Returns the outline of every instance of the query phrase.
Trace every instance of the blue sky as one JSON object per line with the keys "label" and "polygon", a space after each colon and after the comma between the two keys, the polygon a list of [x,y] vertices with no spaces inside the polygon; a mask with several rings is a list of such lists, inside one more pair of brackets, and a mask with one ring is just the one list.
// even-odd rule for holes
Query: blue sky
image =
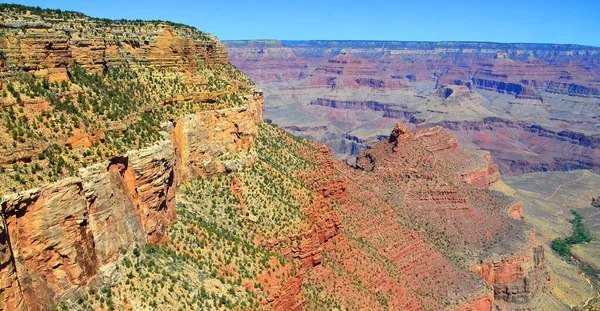
{"label": "blue sky", "polygon": [[91,1],[83,0],[26,0],[10,2],[28,5],[79,11],[95,17],[138,19],[161,19],[192,25],[199,29],[216,35],[221,39],[290,39],[389,40],[414,41],[483,41],[506,42],[569,43],[600,46],[600,0],[414,0],[410,1],[366,0],[359,1],[317,0],[296,1],[292,0],[239,1],[229,0],[194,1],[190,0],[173,1],[137,0],[132,1],[116,0]]}

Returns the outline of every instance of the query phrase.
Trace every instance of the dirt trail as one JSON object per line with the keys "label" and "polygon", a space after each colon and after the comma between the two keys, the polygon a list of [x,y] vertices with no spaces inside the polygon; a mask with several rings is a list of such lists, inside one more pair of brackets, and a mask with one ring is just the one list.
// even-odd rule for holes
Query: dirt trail
{"label": "dirt trail", "polygon": [[582,175],[578,178],[577,179],[568,181],[559,185],[551,195],[546,198],[545,197],[545,201],[547,201],[553,197],[558,191],[561,187],[569,183],[574,182],[580,181],[580,180],[584,178],[587,172],[588,171],[583,171]]}
{"label": "dirt trail", "polygon": [[[587,307],[591,300],[592,300],[596,298],[600,298],[600,292],[597,292],[596,295],[591,297],[587,299],[583,305],[583,307]],[[590,286],[593,292],[595,289],[589,278],[583,273],[582,274],[582,275]]]}

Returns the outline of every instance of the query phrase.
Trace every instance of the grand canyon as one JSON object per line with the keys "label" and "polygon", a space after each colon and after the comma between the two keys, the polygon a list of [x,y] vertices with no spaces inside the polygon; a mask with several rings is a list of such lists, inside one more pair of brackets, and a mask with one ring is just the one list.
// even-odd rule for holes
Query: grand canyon
{"label": "grand canyon", "polygon": [[[600,182],[600,49],[586,46],[439,42],[277,41],[225,41],[190,26],[171,22],[93,18],[77,12],[0,4],[0,310],[572,310],[598,310],[600,211],[596,206]],[[563,239],[569,243],[566,256],[555,245]]]}
{"label": "grand canyon", "polygon": [[463,144],[489,151],[503,174],[510,175],[550,170],[594,169],[599,166],[600,110],[600,48],[570,45],[478,43],[474,42],[380,42],[358,41],[227,41],[231,62],[250,76],[266,94],[265,116],[268,120],[293,133],[327,144],[338,158],[353,161],[353,157],[370,143],[386,136],[398,119],[412,127],[440,125],[454,132]]}

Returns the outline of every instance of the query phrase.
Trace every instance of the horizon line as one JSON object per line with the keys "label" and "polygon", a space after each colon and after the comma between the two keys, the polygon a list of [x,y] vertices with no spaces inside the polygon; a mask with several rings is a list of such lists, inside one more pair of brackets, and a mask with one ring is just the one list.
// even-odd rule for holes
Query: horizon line
{"label": "horizon line", "polygon": [[574,46],[591,48],[600,49],[600,46],[590,45],[575,43],[552,43],[530,42],[509,42],[487,41],[465,40],[401,40],[363,39],[219,39],[219,40],[224,42],[243,41],[249,42],[254,41],[258,42],[263,41],[293,42],[321,42],[325,41],[330,42],[379,42],[384,43],[388,42],[395,43],[476,43],[491,44],[514,45],[519,45],[523,44],[532,45],[547,45]]}

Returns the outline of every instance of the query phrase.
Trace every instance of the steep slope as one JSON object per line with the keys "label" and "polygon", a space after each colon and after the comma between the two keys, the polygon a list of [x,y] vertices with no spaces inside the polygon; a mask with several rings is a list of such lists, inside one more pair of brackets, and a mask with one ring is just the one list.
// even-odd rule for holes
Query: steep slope
{"label": "steep slope", "polygon": [[[530,229],[519,219],[509,218],[509,212],[516,202],[484,189],[496,180],[492,177],[478,187],[461,181],[464,170],[456,170],[456,159],[478,158],[456,145],[449,151],[443,143],[452,135],[437,128],[437,137],[430,132],[417,133],[404,141],[381,144],[370,149],[374,165],[370,172],[353,169],[335,160],[324,146],[292,136],[264,122],[259,127],[256,149],[258,161],[251,166],[225,175],[198,178],[181,184],[176,196],[178,220],[169,228],[162,246],[147,245],[145,251],[129,253],[116,267],[110,278],[103,279],[102,287],[60,305],[65,308],[131,308],[244,310],[249,309],[298,310],[338,309],[343,310],[481,310],[529,308],[545,284],[543,254],[532,239]],[[390,160],[390,166],[380,166],[380,161],[393,158],[392,149],[396,143],[397,153],[423,156],[422,166]],[[410,190],[420,193],[413,200],[401,193]],[[431,188],[436,184],[447,183],[443,192]]]}

